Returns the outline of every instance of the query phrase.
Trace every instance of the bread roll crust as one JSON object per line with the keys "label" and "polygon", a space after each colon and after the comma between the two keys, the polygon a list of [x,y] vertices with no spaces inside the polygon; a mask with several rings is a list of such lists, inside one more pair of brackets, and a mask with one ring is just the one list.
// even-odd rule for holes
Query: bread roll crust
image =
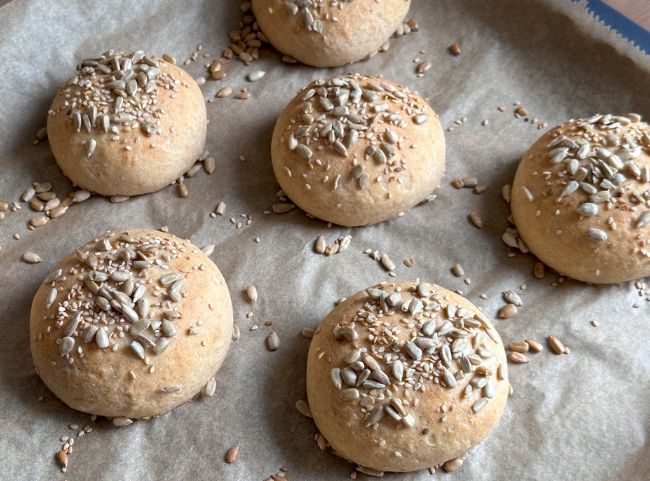
{"label": "bread roll crust", "polygon": [[[418,291],[419,280],[377,285],[356,294],[339,305],[324,319],[313,338],[309,352],[307,370],[307,391],[311,413],[317,426],[336,454],[364,467],[380,471],[408,472],[436,466],[462,455],[487,436],[499,421],[506,403],[509,387],[505,352],[499,335],[479,310],[464,298],[433,284],[422,284],[429,293],[425,295]],[[472,368],[452,388],[446,385],[439,358],[442,347],[422,351],[420,360],[416,361],[409,355],[405,344],[412,339],[435,338],[424,334],[422,326],[425,322],[434,321],[440,334],[444,322],[449,320],[448,309],[453,309],[452,320],[457,328],[461,317],[468,319],[478,328],[466,326],[471,333],[468,350],[477,352]],[[343,381],[341,390],[334,383],[332,369],[352,368],[361,377],[360,367],[350,363],[355,349],[366,349],[359,358],[372,373],[370,379],[379,380],[382,376],[374,376],[377,366],[389,377],[390,385],[387,389],[374,390],[358,386],[360,399],[344,401],[345,389],[353,389]],[[394,406],[388,398],[400,398],[404,411],[399,422],[386,412],[378,423],[368,426],[376,406]],[[379,312],[378,289],[391,304],[391,295],[399,292],[399,301],[387,311]],[[402,361],[403,372],[402,383],[397,380],[388,357]],[[492,397],[487,400],[485,388],[474,387],[468,395],[465,387],[472,382],[489,382]],[[455,359],[447,366],[451,374],[462,370]],[[481,397],[486,399],[485,405],[474,413],[473,408]],[[352,326],[356,336],[342,330]],[[369,314],[372,320],[370,324],[362,320]],[[375,361],[365,359],[371,351]],[[429,372],[431,377],[421,376],[422,372]],[[411,307],[411,302],[417,302],[419,307]],[[444,343],[445,334],[438,338]],[[479,333],[480,337],[476,342],[474,336]],[[412,371],[418,364],[420,371]],[[490,375],[479,376],[479,371]]]}
{"label": "bread roll crust", "polygon": [[[439,186],[445,167],[445,140],[438,116],[422,98],[401,85],[379,78],[354,74],[313,82],[298,93],[281,114],[276,123],[272,141],[272,162],[276,177],[283,190],[293,202],[308,213],[326,221],[345,226],[364,226],[388,220],[422,202]],[[350,135],[358,137],[353,143]]]}
{"label": "bread roll crust", "polygon": [[647,203],[650,197],[650,128],[639,116],[632,114],[626,116],[598,115],[588,119],[571,120],[554,128],[542,136],[523,157],[518,167],[511,193],[512,214],[520,236],[531,251],[543,262],[559,272],[580,281],[603,284],[617,283],[650,275],[650,227],[639,221],[642,215],[648,211]]}
{"label": "bread roll crust", "polygon": [[[31,308],[30,337],[32,356],[36,370],[48,388],[70,407],[88,413],[110,417],[142,418],[166,412],[195,396],[217,371],[225,358],[231,341],[233,317],[230,297],[225,281],[214,263],[189,242],[163,232],[129,229],[124,231],[106,234],[90,242],[62,260],[37,291]],[[140,285],[149,304],[146,316],[139,315],[142,308],[137,301],[131,307],[141,321],[146,320],[145,338],[136,334],[137,325],[120,304],[126,299],[115,291],[125,292],[128,298],[135,299]],[[101,295],[92,294],[91,278],[97,286],[109,290],[118,304],[105,312],[97,300]],[[136,252],[136,260],[144,260],[140,254],[146,252],[151,263],[155,257],[160,260],[144,269],[136,268],[124,261],[125,252]],[[97,332],[90,337],[93,328],[103,329],[107,336],[106,347],[102,347]],[[176,277],[181,281],[177,294],[171,294],[172,284],[166,282]],[[74,347],[69,352],[63,344],[66,336],[74,341]],[[112,277],[115,270],[126,275],[121,274],[127,281],[115,282]],[[131,345],[134,341],[138,342],[144,355],[142,359]],[[111,246],[109,251],[97,250],[106,239]],[[70,331],[76,313],[81,313],[80,322]],[[91,256],[100,260],[92,269],[89,264]],[[166,320],[172,323],[172,327],[155,323]],[[110,265],[101,256],[115,257]],[[133,289],[127,286],[128,278],[133,282]],[[168,344],[157,353],[161,342]],[[127,244],[119,239],[133,239]],[[101,282],[105,273],[110,277]]]}
{"label": "bread roll crust", "polygon": [[[189,169],[204,150],[207,128],[207,117],[205,103],[199,87],[189,74],[179,67],[160,59],[152,57],[152,63],[158,65],[159,73],[155,79],[142,81],[134,95],[116,94],[125,90],[105,88],[116,73],[104,75],[98,73],[84,75],[80,72],[59,90],[49,111],[47,126],[49,142],[56,160],[66,176],[77,186],[107,196],[133,196],[157,191],[179,178]],[[121,62],[135,54],[110,51],[106,55],[106,60],[118,56]],[[107,133],[102,122],[104,113],[112,119]],[[88,115],[88,125],[80,121],[84,115]],[[122,98],[119,112],[116,104],[118,97]],[[152,93],[143,92],[151,83]],[[90,149],[89,142],[95,142],[95,149]],[[146,105],[146,108],[134,108],[139,104]],[[132,116],[132,120],[124,121],[127,115]],[[99,95],[101,100],[89,101]],[[97,109],[91,114],[91,105]]]}
{"label": "bread roll crust", "polygon": [[263,33],[277,50],[305,64],[316,67],[334,67],[356,62],[379,50],[382,45],[396,32],[403,21],[410,7],[410,0],[358,0],[333,2],[329,0],[318,2],[319,6],[299,7],[299,1],[290,5],[283,0],[252,0],[252,7],[257,21]]}

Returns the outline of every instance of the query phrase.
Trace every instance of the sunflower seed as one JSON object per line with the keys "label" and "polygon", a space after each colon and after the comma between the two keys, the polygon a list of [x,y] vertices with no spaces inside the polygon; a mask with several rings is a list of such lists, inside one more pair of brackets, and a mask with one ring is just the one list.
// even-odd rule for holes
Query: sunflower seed
{"label": "sunflower seed", "polygon": [[385,269],[389,271],[393,271],[396,267],[392,260],[389,258],[387,254],[383,254],[380,259],[380,262]]}
{"label": "sunflower seed", "polygon": [[[586,217],[591,217],[597,214],[598,212],[598,207],[597,205],[593,203],[585,202],[580,205],[577,210],[580,215]],[[650,217],[648,220],[650,221]]]}
{"label": "sunflower seed", "polygon": [[523,304],[521,298],[518,294],[513,291],[505,291],[504,290],[503,295],[504,300],[508,303],[513,304],[516,306],[522,306]]}
{"label": "sunflower seed", "polygon": [[480,216],[477,212],[472,212],[469,214],[469,218],[472,224],[479,229],[483,229],[483,222]]}
{"label": "sunflower seed", "polygon": [[312,415],[310,411],[309,406],[307,402],[303,400],[298,400],[295,405],[296,409],[304,416],[309,417],[307,418],[312,418]]}
{"label": "sunflower seed", "polygon": [[25,262],[30,264],[34,264],[39,263],[42,261],[41,257],[37,254],[33,252],[29,251],[28,251],[23,254],[22,259]]}
{"label": "sunflower seed", "polygon": [[59,350],[62,355],[68,354],[71,353],[74,348],[75,344],[75,339],[69,336],[67,336],[62,338],[60,343],[59,346]]}
{"label": "sunflower seed", "polygon": [[48,294],[48,296],[46,300],[46,308],[50,308],[54,303],[58,294],[58,292],[56,288],[51,288],[51,289]]}
{"label": "sunflower seed", "polygon": [[246,293],[248,298],[251,303],[256,303],[258,299],[258,293],[256,287],[253,285],[251,285],[246,288]]}
{"label": "sunflower seed", "polygon": [[271,332],[266,339],[266,345],[268,350],[271,351],[275,351],[279,348],[280,344],[280,339],[276,332]]}
{"label": "sunflower seed", "polygon": [[307,160],[311,159],[313,155],[313,153],[311,149],[305,145],[303,144],[298,144],[295,149],[295,150],[299,155]]}
{"label": "sunflower seed", "polygon": [[484,397],[475,402],[472,406],[472,411],[476,414],[482,410],[488,402],[488,399]]}
{"label": "sunflower seed", "polygon": [[86,153],[87,159],[91,157],[95,151],[97,144],[96,140],[91,138],[87,141],[86,148]]}
{"label": "sunflower seed", "polygon": [[422,357],[422,351],[414,342],[410,341],[409,341],[405,343],[404,347],[406,352],[412,359],[416,360],[416,361],[421,359]]}
{"label": "sunflower seed", "polygon": [[554,354],[559,355],[565,353],[566,353],[566,349],[562,342],[556,337],[554,336],[548,336],[547,339],[548,344],[550,348],[553,352]]}
{"label": "sunflower seed", "polygon": [[528,345],[529,346],[531,351],[536,352],[540,352],[544,349],[543,348],[542,344],[534,340],[530,339],[526,339],[525,341]]}
{"label": "sunflower seed", "polygon": [[247,79],[248,81],[253,82],[260,80],[264,76],[266,72],[262,71],[255,71],[248,74]]}
{"label": "sunflower seed", "polygon": [[643,212],[638,218],[636,225],[636,228],[640,228],[645,226],[646,225],[650,224],[650,210],[646,210],[648,211]]}
{"label": "sunflower seed", "polygon": [[504,306],[498,311],[498,317],[504,319],[508,319],[514,317],[517,313],[517,308],[515,304],[509,303]]}
{"label": "sunflower seed", "polygon": [[350,388],[342,391],[341,394],[342,399],[348,401],[359,399],[360,395],[358,389],[354,388]]}
{"label": "sunflower seed", "polygon": [[114,417],[112,420],[112,424],[116,427],[124,427],[129,425],[133,423],[133,420],[125,417]]}
{"label": "sunflower seed", "polygon": [[295,208],[295,205],[291,203],[284,202],[281,202],[273,204],[272,209],[274,213],[279,214],[287,213]]}
{"label": "sunflower seed", "polygon": [[130,344],[130,347],[133,352],[141,359],[145,359],[145,354],[144,347],[137,341],[133,340]]}
{"label": "sunflower seed", "polygon": [[341,375],[341,370],[338,368],[332,368],[330,372],[330,378],[335,386],[339,391],[342,387],[342,383],[343,383]]}
{"label": "sunflower seed", "polygon": [[523,354],[518,352],[510,352],[507,357],[510,362],[518,364],[528,363],[529,361],[527,357]]}
{"label": "sunflower seed", "polygon": [[419,115],[415,115],[412,120],[417,125],[421,125],[427,122],[429,118],[428,115],[424,114],[417,114]]}
{"label": "sunflower seed", "polygon": [[55,456],[55,457],[58,464],[61,469],[62,472],[66,472],[68,467],[69,460],[68,459],[68,454],[67,450],[63,449],[62,449],[58,451],[57,452]]}
{"label": "sunflower seed", "polygon": [[514,352],[525,353],[529,351],[529,344],[524,341],[519,341],[521,342],[514,342],[507,345],[506,344],[506,349]]}
{"label": "sunflower seed", "polygon": [[456,387],[457,383],[455,378],[451,373],[451,372],[444,368],[443,369],[443,379],[445,383],[446,386],[451,389],[452,388]]}
{"label": "sunflower seed", "polygon": [[240,449],[239,445],[235,445],[228,449],[224,457],[225,462],[229,464],[235,463],[238,459],[239,455],[239,449]]}
{"label": "sunflower seed", "polygon": [[588,237],[593,240],[600,241],[604,241],[608,239],[608,236],[606,232],[600,229],[594,228],[590,228],[587,232]]}

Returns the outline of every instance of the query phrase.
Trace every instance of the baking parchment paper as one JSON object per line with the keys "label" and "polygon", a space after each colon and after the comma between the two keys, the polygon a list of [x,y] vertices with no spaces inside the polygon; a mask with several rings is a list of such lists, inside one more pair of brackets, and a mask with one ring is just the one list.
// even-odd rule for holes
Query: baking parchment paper
{"label": "baking parchment paper", "polygon": [[[516,318],[494,322],[506,342],[555,334],[571,349],[570,355],[556,356],[547,350],[532,356],[530,364],[509,366],[514,391],[500,424],[483,443],[470,452],[460,472],[434,475],[446,480],[650,480],[650,326],[646,303],[632,283],[599,288],[559,278],[550,272],[543,281],[532,278],[533,257],[512,252],[499,240],[510,213],[500,194],[502,184],[510,183],[521,155],[542,132],[531,121],[534,117],[551,126],[571,118],[601,112],[650,114],[650,60],[590,18],[579,4],[557,0],[414,0],[409,16],[417,20],[420,31],[391,41],[390,50],[353,66],[327,70],[284,64],[275,50],[264,48],[261,60],[248,69],[235,60],[226,65],[227,79],[202,86],[207,100],[222,86],[250,89],[250,100],[218,99],[208,105],[209,125],[208,148],[217,161],[217,172],[188,179],[189,198],[179,199],[173,187],[117,205],[96,196],[33,232],[26,225],[33,215],[26,204],[0,222],[0,457],[1,480],[261,480],[285,467],[288,480],[347,480],[354,467],[315,446],[315,425],[296,411],[294,401],[305,398],[305,367],[309,341],[300,334],[303,327],[315,327],[339,298],[391,277],[364,252],[365,248],[387,253],[397,263],[397,279],[420,278],[462,291],[492,318],[503,303],[500,293],[510,288],[520,293],[525,303]],[[28,342],[29,310],[34,291],[59,258],[104,230],[133,226],[155,228],[163,227],[200,245],[216,243],[214,258],[229,284],[242,339],[234,343],[218,376],[216,397],[192,402],[154,420],[119,429],[102,419],[82,438],[68,424],[87,425],[89,416],[71,410],[49,393],[33,370]],[[275,118],[292,96],[311,79],[350,71],[379,74],[411,86],[427,97],[447,128],[447,173],[435,199],[393,221],[361,229],[330,227],[296,209],[284,215],[264,214],[275,201],[278,188],[272,173],[269,148]],[[17,0],[0,9],[0,199],[13,203],[32,181],[50,181],[61,199],[73,188],[57,167],[47,143],[31,144],[58,86],[70,76],[77,60],[111,48],[173,53],[182,63],[202,43],[204,52],[218,57],[241,19],[238,1],[201,0],[132,2]],[[346,252],[329,257],[313,254],[313,241],[321,233],[331,242],[340,235],[352,234],[352,245]],[[62,475],[53,459],[61,436],[77,436],[68,472]],[[481,195],[449,186],[453,177],[474,175],[489,188]],[[282,338],[279,351],[268,352],[263,341],[272,328]],[[261,298],[255,306],[248,305],[242,291],[250,284],[256,284]],[[415,75],[415,58],[432,61],[434,67],[419,79]],[[241,444],[239,461],[228,466],[223,453],[234,444]],[[44,262],[32,266],[19,261],[27,249],[42,255]],[[228,218],[250,213],[253,222],[237,230]],[[466,215],[478,211],[486,225],[481,231],[468,224]],[[462,263],[471,284],[449,274],[454,263]],[[195,76],[207,75],[203,57],[186,68]],[[208,215],[222,199],[228,205],[226,216],[214,219]],[[257,83],[247,83],[244,75],[258,68],[268,73]],[[515,101],[529,111],[527,122],[512,115]],[[387,479],[431,479],[425,472],[407,475],[387,475]],[[455,41],[462,46],[462,55],[453,58],[446,50]],[[414,257],[416,266],[407,269],[401,260]]]}

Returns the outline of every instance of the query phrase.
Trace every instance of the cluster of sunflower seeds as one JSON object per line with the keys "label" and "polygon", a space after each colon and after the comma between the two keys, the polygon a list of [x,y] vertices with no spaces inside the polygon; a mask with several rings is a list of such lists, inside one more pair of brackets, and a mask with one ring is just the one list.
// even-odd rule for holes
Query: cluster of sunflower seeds
{"label": "cluster of sunflower seeds", "polygon": [[[28,229],[33,230],[44,225],[52,219],[58,218],[65,214],[72,204],[82,202],[86,200],[91,196],[90,192],[83,190],[78,190],[71,193],[65,198],[62,201],[53,190],[51,183],[47,182],[33,182],[22,194],[20,200],[29,204],[32,211],[41,213],[29,220]],[[9,205],[0,205],[0,211],[8,210]],[[19,210],[18,203],[13,203],[12,210]]]}
{"label": "cluster of sunflower seeds", "polygon": [[346,3],[350,3],[354,0],[297,0],[293,1],[285,1],[285,7],[290,14],[299,18],[301,26],[307,31],[322,34],[325,22],[337,22],[338,18],[330,13],[330,10],[336,10],[341,9]]}
{"label": "cluster of sunflower seeds", "polygon": [[[78,262],[64,272],[61,268],[53,272],[46,280],[49,289],[46,301],[46,314],[53,323],[36,337],[40,342],[44,337],[55,338],[62,358],[71,365],[77,357],[82,358],[86,350],[92,348],[117,350],[121,348],[129,349],[136,356],[149,364],[149,354],[159,355],[167,348],[178,331],[175,322],[180,318],[179,303],[185,288],[185,277],[169,267],[170,261],[182,255],[187,249],[175,241],[156,237],[137,239],[127,234],[110,234],[76,251]],[[74,276],[77,281],[68,288],[69,276]]]}
{"label": "cluster of sunflower seeds", "polygon": [[[326,80],[314,81],[299,93],[301,100],[299,117],[289,125],[285,140],[289,149],[305,160],[305,173],[294,173],[286,165],[284,169],[287,176],[301,175],[306,179],[309,172],[315,177],[313,181],[328,185],[333,190],[338,189],[342,182],[352,182],[360,189],[364,189],[371,182],[402,182],[408,167],[400,152],[412,146],[398,133],[410,124],[423,125],[430,117],[425,113],[425,104],[406,88],[395,86],[380,79],[367,78],[359,75],[349,75]],[[349,175],[330,175],[331,162],[319,159],[319,153],[326,150],[349,161]],[[365,148],[360,153],[357,145],[360,141]],[[304,188],[311,191],[312,185],[307,181]]]}
{"label": "cluster of sunflower seeds", "polygon": [[[545,181],[549,186],[554,184],[560,187],[552,194],[556,196],[556,202],[561,203],[576,193],[580,193],[588,198],[577,205],[576,210],[581,219],[595,216],[600,212],[616,208],[628,209],[629,207],[647,205],[650,200],[650,187],[631,191],[626,181],[632,180],[645,185],[650,184],[650,167],[639,164],[636,159],[640,157],[644,148],[650,152],[650,132],[642,127],[640,115],[630,113],[628,117],[598,114],[588,119],[583,119],[571,122],[570,127],[562,134],[558,134],[547,146],[549,163],[557,167],[544,172]],[[589,227],[585,233],[587,238],[597,242],[607,241],[608,231],[616,228],[615,223],[608,220],[605,224]],[[635,226],[638,230],[650,223],[650,210],[645,210],[637,217]],[[528,188],[525,194],[532,200],[543,193],[531,192]]]}
{"label": "cluster of sunflower seeds", "polygon": [[396,265],[388,255],[386,252],[382,254],[377,250],[367,249],[363,251],[371,258],[376,261],[393,277],[397,274],[395,274]]}
{"label": "cluster of sunflower seeds", "polygon": [[510,351],[508,355],[508,359],[511,363],[520,364],[529,363],[529,358],[525,355],[530,352],[534,353],[538,353],[544,350],[544,348],[542,344],[532,339],[526,339],[524,340],[510,343],[505,346],[506,350]]}
{"label": "cluster of sunflower seeds", "polygon": [[[98,57],[83,60],[77,65],[76,74],[62,89],[66,99],[56,111],[50,110],[49,115],[64,115],[69,116],[77,133],[83,132],[89,135],[96,133],[107,136],[113,141],[118,142],[122,141],[120,134],[138,128],[148,137],[155,135],[159,129],[160,119],[164,112],[157,106],[158,92],[161,88],[174,91],[180,87],[172,75],[161,73],[161,60],[140,51],[129,53],[113,50],[108,50]],[[97,145],[96,139],[90,136],[85,143],[85,150],[88,158],[92,157]]]}
{"label": "cluster of sunflower seeds", "polygon": [[[69,466],[70,456],[73,452],[73,446],[75,443],[75,434],[70,435],[64,435],[59,438],[59,440],[62,444],[60,449],[55,454],[55,459],[62,472],[66,473]],[[68,424],[68,429],[76,432],[77,439],[92,432],[93,430],[91,424],[87,424],[82,428],[79,424]],[[92,415],[90,418],[92,424],[96,420],[96,416]]]}
{"label": "cluster of sunflower seeds", "polygon": [[[352,320],[339,323],[333,329],[332,335],[339,341],[349,343],[351,348],[345,357],[345,365],[330,370],[330,380],[341,393],[341,400],[357,403],[365,417],[365,426],[371,428],[384,420],[398,426],[412,427],[417,423],[411,409],[419,404],[417,393],[433,388],[453,389],[464,383],[463,397],[469,399],[476,398],[471,407],[474,414],[478,413],[494,395],[499,372],[503,373],[503,366],[496,366],[495,355],[488,347],[488,338],[492,345],[499,341],[496,331],[480,318],[463,307],[449,302],[444,296],[432,290],[428,284],[416,282],[406,289],[385,285],[367,289],[367,298]],[[399,317],[399,323],[390,321]],[[357,347],[365,343],[370,347]]]}
{"label": "cluster of sunflower seeds", "polygon": [[314,246],[314,250],[319,254],[323,255],[328,256],[345,251],[351,244],[352,236],[348,235],[341,236],[332,243],[333,244],[328,245],[323,235],[320,235],[316,240]]}

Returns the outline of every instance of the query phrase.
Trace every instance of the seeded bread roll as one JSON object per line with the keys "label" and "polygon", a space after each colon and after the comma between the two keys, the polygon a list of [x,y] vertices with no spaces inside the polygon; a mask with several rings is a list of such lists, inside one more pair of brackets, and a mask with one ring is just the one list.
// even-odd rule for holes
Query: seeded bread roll
{"label": "seeded bread roll", "polygon": [[459,457],[486,437],[499,421],[506,403],[509,389],[506,358],[502,342],[497,332],[475,306],[465,299],[441,287],[416,281],[381,284],[355,294],[335,308],[322,322],[311,343],[307,368],[307,391],[310,409],[317,427],[336,453],[352,462],[375,471],[408,472],[436,466]]}
{"label": "seeded bread roll", "polygon": [[231,340],[233,318],[231,301],[226,283],[216,265],[191,243],[171,235],[155,231],[133,229],[114,233],[109,232],[81,247],[61,262],[42,284],[36,294],[31,308],[30,341],[35,368],[48,388],[70,407],[88,413],[110,417],[141,418],[166,412],[192,398],[209,382],[224,360]]}
{"label": "seeded bread roll", "polygon": [[351,75],[312,82],[295,97],[284,110],[277,121],[272,139],[272,162],[277,181],[290,199],[305,211],[321,219],[345,226],[363,226],[391,219],[426,199],[440,184],[445,165],[445,140],[438,116],[421,97],[402,86],[380,78]]}
{"label": "seeded bread roll", "polygon": [[519,234],[530,250],[542,261],[554,269],[577,280],[594,283],[617,283],[650,275],[650,208],[650,128],[636,113],[627,116],[597,115],[589,119],[571,120],[549,131],[538,140],[523,157],[519,165],[511,192],[511,209]]}
{"label": "seeded bread roll", "polygon": [[317,67],[336,67],[359,61],[378,50],[399,28],[409,10],[410,0],[318,0],[296,1],[274,0],[252,0],[252,7],[258,24],[265,36],[277,50],[305,64]]}
{"label": "seeded bread roll", "polygon": [[66,176],[77,186],[107,196],[132,196],[157,191],[169,184],[187,171],[203,151],[206,137],[207,119],[204,101],[198,85],[184,70],[159,58],[148,56],[141,51],[129,54],[110,50],[98,58],[84,60],[78,65],[76,75],[59,90],[49,111],[47,126],[49,142],[56,160]]}

